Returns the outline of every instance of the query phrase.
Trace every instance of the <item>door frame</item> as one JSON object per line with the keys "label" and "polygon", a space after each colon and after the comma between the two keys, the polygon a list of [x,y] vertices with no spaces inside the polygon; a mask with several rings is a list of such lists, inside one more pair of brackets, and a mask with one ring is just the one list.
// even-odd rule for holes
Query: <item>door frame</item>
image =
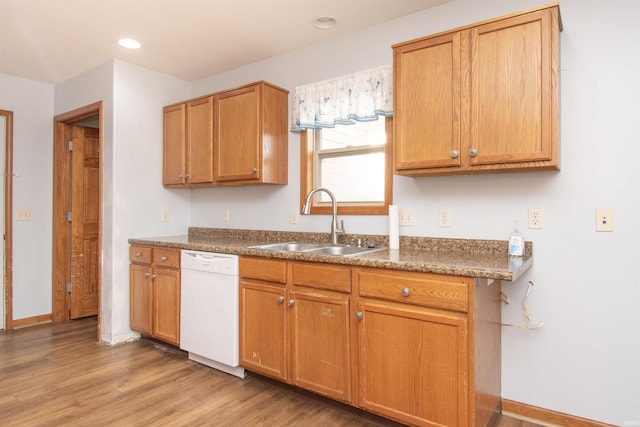
{"label": "door frame", "polygon": [[13,112],[6,110],[0,110],[0,115],[4,116],[6,121],[5,126],[5,159],[4,192],[4,274],[3,278],[5,298],[4,299],[4,312],[5,316],[4,329],[9,330],[13,329],[12,290],[12,205],[13,173]]}
{"label": "door frame", "polygon": [[98,102],[58,115],[54,117],[53,178],[53,241],[52,256],[53,260],[52,289],[52,321],[57,322],[69,320],[69,303],[65,289],[65,285],[70,275],[70,254],[68,249],[71,237],[70,227],[65,215],[70,210],[70,179],[69,172],[70,160],[66,146],[69,137],[72,124],[89,118],[98,117],[99,123],[99,150],[100,154],[99,167],[99,208],[98,228],[99,234],[98,241],[100,253],[98,260],[98,310],[97,339],[101,342],[102,300],[102,260],[103,242],[102,229],[103,207],[103,169],[104,165],[103,110],[103,101]]}

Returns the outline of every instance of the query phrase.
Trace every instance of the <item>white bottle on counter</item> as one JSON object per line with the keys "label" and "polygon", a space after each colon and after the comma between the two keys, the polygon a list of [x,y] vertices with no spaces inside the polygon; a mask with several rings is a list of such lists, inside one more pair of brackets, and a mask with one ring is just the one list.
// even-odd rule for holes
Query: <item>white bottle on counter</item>
{"label": "white bottle on counter", "polygon": [[517,221],[514,226],[514,230],[509,239],[509,256],[520,257],[524,256],[524,252],[525,244],[524,236],[518,231],[517,226]]}

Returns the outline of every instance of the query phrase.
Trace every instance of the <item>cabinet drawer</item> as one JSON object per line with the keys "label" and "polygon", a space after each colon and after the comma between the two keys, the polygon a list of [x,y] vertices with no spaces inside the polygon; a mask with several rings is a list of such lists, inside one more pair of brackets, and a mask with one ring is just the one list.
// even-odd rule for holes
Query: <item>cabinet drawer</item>
{"label": "cabinet drawer", "polygon": [[240,257],[239,262],[239,271],[240,277],[282,283],[286,283],[287,279],[286,261],[260,258],[246,257]]}
{"label": "cabinet drawer", "polygon": [[469,287],[473,282],[472,278],[424,273],[405,272],[376,269],[360,269],[357,274],[358,279],[360,296],[376,298],[405,303],[466,312],[468,308],[468,298]]}
{"label": "cabinet drawer", "polygon": [[138,246],[130,246],[129,256],[130,258],[130,262],[134,263],[143,264],[151,264],[152,258],[152,248],[148,247]]}
{"label": "cabinet drawer", "polygon": [[180,264],[180,250],[173,249],[157,248],[153,248],[153,265],[155,266],[175,268],[179,268]]}
{"label": "cabinet drawer", "polygon": [[351,293],[351,268],[338,266],[327,264],[305,263],[294,263],[292,271],[292,280],[294,285],[298,285],[321,289]]}

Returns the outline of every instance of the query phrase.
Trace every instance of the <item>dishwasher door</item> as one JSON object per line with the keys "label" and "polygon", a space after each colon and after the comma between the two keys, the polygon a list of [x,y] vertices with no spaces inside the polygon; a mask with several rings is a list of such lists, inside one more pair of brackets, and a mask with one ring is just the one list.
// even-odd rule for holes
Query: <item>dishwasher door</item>
{"label": "dishwasher door", "polygon": [[181,259],[181,285],[180,348],[189,352],[189,358],[196,361],[238,376],[244,377],[244,369],[238,368],[239,362],[239,302],[238,259],[237,255],[219,254],[184,250]]}

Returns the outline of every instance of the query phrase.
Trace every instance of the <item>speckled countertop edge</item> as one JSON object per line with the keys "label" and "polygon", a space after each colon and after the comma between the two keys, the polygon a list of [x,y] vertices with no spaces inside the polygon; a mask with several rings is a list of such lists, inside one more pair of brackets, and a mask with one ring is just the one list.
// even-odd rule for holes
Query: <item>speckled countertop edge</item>
{"label": "speckled countertop edge", "polygon": [[[517,280],[533,263],[532,242],[526,242],[525,256],[521,258],[509,258],[508,253],[508,241],[435,238],[400,236],[400,249],[396,250],[385,249],[353,256],[339,256],[275,251],[255,248],[251,246],[288,241],[324,243],[329,241],[329,233],[315,233],[190,227],[187,235],[141,238],[129,238],[129,244],[158,246],[251,256],[371,267],[423,272],[511,281]],[[359,238],[364,242],[373,243],[377,246],[388,246],[388,237],[381,235],[352,235],[340,236],[340,243],[349,244]]]}

